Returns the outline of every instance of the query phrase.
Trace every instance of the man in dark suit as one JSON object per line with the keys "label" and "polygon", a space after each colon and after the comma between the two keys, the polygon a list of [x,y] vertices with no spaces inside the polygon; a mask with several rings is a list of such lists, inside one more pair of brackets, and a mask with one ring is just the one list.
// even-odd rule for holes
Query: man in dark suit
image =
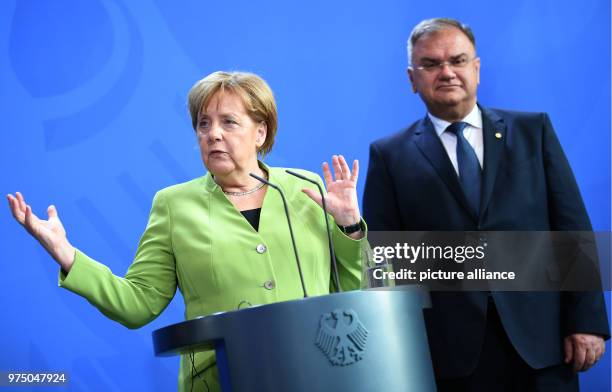
{"label": "man in dark suit", "polygon": [[[372,143],[364,197],[364,216],[371,230],[460,231],[511,231],[515,230],[552,231],[590,231],[591,225],[574,177],[546,113],[527,113],[490,109],[477,104],[476,92],[479,81],[480,60],[476,54],[474,37],[469,27],[456,20],[438,18],[421,22],[413,29],[408,47],[411,64],[407,70],[414,92],[419,94],[427,107],[427,115],[403,131]],[[609,331],[603,295],[599,292],[435,292],[431,293],[432,307],[424,312],[435,374],[440,391],[578,391],[577,372],[587,370],[603,355]]]}

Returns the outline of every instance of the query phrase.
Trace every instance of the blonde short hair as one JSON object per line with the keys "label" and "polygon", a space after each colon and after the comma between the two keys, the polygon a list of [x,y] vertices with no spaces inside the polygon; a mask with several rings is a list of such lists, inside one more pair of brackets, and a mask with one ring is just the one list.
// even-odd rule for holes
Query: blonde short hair
{"label": "blonde short hair", "polygon": [[247,112],[254,122],[265,122],[267,129],[266,139],[257,152],[263,157],[272,150],[277,129],[277,109],[273,94],[267,83],[260,76],[246,72],[230,72],[218,71],[212,73],[195,83],[188,93],[188,105],[194,130],[196,130],[199,114],[202,108],[207,106],[209,102],[216,93],[228,91],[237,95],[241,98]]}

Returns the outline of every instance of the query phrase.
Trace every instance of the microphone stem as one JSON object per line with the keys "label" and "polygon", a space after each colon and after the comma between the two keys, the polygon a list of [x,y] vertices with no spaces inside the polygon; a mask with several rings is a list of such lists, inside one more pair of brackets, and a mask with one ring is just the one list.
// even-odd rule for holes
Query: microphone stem
{"label": "microphone stem", "polygon": [[311,183],[317,186],[319,192],[322,199],[322,207],[325,220],[327,237],[328,237],[328,245],[330,253],[330,257],[333,273],[334,282],[338,292],[343,292],[339,281],[339,275],[337,267],[337,262],[335,254],[331,231],[329,227],[329,221],[326,206],[326,199],[322,188],[318,182],[307,177],[301,174],[291,170],[287,169],[286,172],[294,176]]}
{"label": "microphone stem", "polygon": [[[299,258],[295,241],[294,233],[293,232],[286,200],[283,192],[279,192],[283,201],[283,204],[287,219],[288,227],[289,227],[290,235],[295,256],[297,261],[297,265],[300,279],[303,290],[304,299],[308,297],[302,271],[301,264]],[[275,185],[274,188],[278,189]]]}
{"label": "microphone stem", "polygon": [[295,241],[294,233],[293,232],[289,213],[285,196],[283,191],[276,185],[271,183],[265,179],[256,175],[252,173],[249,173],[250,176],[269,186],[273,188],[279,192],[281,196],[286,217],[287,221],[289,227],[290,235],[295,256],[304,298],[308,298],[306,287],[300,262]]}

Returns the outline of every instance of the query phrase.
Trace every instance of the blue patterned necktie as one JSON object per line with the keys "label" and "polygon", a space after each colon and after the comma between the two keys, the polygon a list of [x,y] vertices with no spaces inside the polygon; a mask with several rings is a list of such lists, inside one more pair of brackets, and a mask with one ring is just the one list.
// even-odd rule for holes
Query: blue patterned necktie
{"label": "blue patterned necktie", "polygon": [[474,150],[465,137],[463,131],[469,125],[464,122],[454,122],[446,128],[446,131],[455,134],[457,138],[456,153],[459,171],[459,179],[468,202],[478,217],[479,213],[481,191],[481,169],[478,159]]}

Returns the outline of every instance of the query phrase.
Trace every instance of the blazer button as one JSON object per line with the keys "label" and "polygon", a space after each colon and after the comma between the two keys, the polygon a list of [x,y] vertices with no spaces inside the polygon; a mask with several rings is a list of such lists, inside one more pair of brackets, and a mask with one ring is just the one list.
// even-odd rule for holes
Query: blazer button
{"label": "blazer button", "polygon": [[256,251],[260,254],[262,254],[266,252],[267,248],[264,244],[258,244],[256,248]]}
{"label": "blazer button", "polygon": [[264,283],[264,288],[268,290],[271,290],[275,288],[275,284],[274,281],[270,280],[265,282]]}

